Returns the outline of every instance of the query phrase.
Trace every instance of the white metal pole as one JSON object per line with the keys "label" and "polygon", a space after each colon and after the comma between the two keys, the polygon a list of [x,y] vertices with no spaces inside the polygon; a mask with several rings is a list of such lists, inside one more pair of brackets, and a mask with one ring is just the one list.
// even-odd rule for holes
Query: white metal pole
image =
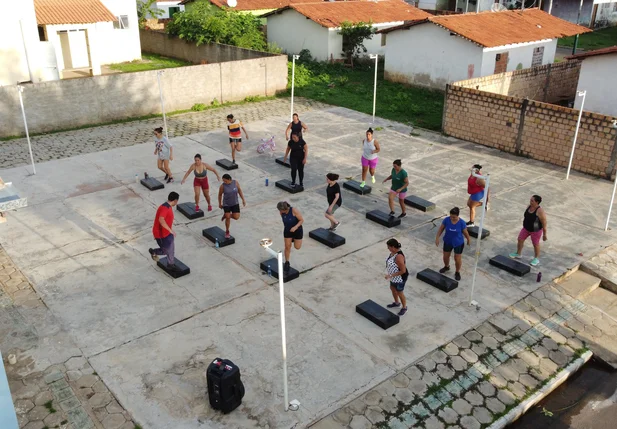
{"label": "white metal pole", "polygon": [[23,102],[22,93],[24,89],[22,85],[17,86],[21,108],[24,125],[28,144],[31,161],[33,172],[36,176],[36,171],[33,156],[27,123],[24,106]]}
{"label": "white metal pole", "polygon": [[284,391],[285,411],[288,411],[289,406],[288,391],[287,359],[286,348],[286,331],[285,316],[284,293],[284,283],[283,279],[284,275],[283,264],[283,254],[279,251],[277,256],[278,262],[279,291],[280,299],[281,334],[282,338],[283,375],[284,379]]}
{"label": "white metal pole", "polygon": [[169,139],[167,126],[165,109],[164,102],[163,92],[162,90],[160,76],[165,72],[161,70],[160,70],[158,71],[157,72],[157,77],[159,89],[161,106],[163,115],[164,125],[165,135],[167,139]]}
{"label": "white metal pole", "polygon": [[466,1],[465,13],[468,13],[468,10],[469,0]]}
{"label": "white metal pole", "polygon": [[472,282],[470,296],[470,305],[475,305],[473,298],[474,291],[478,264],[479,260],[483,226],[485,218],[486,211],[486,207],[490,186],[490,179],[489,175],[483,176],[472,172],[472,175],[477,178],[485,180],[485,191],[483,199],[482,212],[480,223],[478,230],[478,235],[476,244],[474,269],[472,278]]}
{"label": "white metal pole", "polygon": [[605,231],[609,230],[608,229],[611,214],[612,208],[614,202],[615,194],[617,187],[617,175],[616,175],[610,203],[606,222],[605,227]]}
{"label": "white metal pole", "polygon": [[290,119],[290,123],[293,119],[294,107],[294,100],[295,78],[295,59],[299,59],[299,55],[292,55],[292,77],[291,96],[291,100]]}
{"label": "white metal pole", "polygon": [[370,55],[370,59],[375,59],[375,66],[374,87],[373,108],[372,122],[374,125],[375,121],[376,101],[376,91],[377,85],[378,65],[378,54],[374,54],[376,55]]}
{"label": "white metal pole", "polygon": [[578,95],[583,97],[580,109],[573,141],[572,148],[566,175],[566,180],[568,180],[574,155],[580,125],[581,119],[583,113],[585,100],[586,96],[586,91],[579,92],[578,91]]}

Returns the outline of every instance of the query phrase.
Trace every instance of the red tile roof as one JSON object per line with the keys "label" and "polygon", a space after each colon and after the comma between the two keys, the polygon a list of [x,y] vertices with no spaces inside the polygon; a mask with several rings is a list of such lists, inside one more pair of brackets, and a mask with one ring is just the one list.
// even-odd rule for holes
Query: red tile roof
{"label": "red tile roof", "polygon": [[590,57],[604,55],[608,54],[617,53],[617,44],[616,46],[590,51],[584,52],[566,57],[566,59],[584,59]]}
{"label": "red tile roof", "polygon": [[64,24],[79,24],[115,21],[117,18],[98,0],[34,0],[35,11],[38,25]]}
{"label": "red tile roof", "polygon": [[[301,3],[322,2],[325,0],[237,0],[237,5],[233,8],[229,8],[235,10],[244,11],[266,10],[279,9],[287,6],[293,3]],[[228,0],[209,0],[210,3],[220,8],[225,7],[229,7],[227,1]],[[178,4],[185,5],[193,2],[196,0],[183,0]],[[362,1],[360,0],[352,0],[355,1]]]}
{"label": "red tile roof", "polygon": [[377,1],[345,1],[310,3],[294,3],[281,9],[262,15],[264,17],[276,14],[288,9],[292,9],[322,26],[330,28],[335,28],[340,27],[343,22],[371,22],[375,24],[384,23],[417,20],[428,18],[429,14],[401,0],[381,0]]}
{"label": "red tile roof", "polygon": [[430,22],[454,33],[483,47],[492,47],[565,37],[593,31],[587,28],[577,25],[553,16],[536,8],[531,9],[491,12],[471,13],[455,15],[432,16],[425,20],[412,22],[380,31],[380,33],[387,33],[395,30],[409,28],[415,25]]}

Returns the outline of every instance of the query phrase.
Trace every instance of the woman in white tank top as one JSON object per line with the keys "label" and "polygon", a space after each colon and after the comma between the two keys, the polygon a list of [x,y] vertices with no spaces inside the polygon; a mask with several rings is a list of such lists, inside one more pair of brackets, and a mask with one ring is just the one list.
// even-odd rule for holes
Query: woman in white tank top
{"label": "woman in white tank top", "polygon": [[362,170],[362,180],[360,186],[362,189],[365,185],[367,171],[369,171],[371,175],[371,180],[374,185],[375,181],[375,171],[378,161],[378,154],[380,151],[380,146],[378,141],[373,136],[373,132],[372,128],[369,128],[366,133],[366,139],[363,140],[363,153],[361,158]]}

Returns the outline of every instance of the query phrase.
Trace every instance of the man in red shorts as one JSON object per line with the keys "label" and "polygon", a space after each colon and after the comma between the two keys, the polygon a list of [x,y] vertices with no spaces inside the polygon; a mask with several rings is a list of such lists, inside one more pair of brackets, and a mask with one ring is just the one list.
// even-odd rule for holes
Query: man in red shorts
{"label": "man in red shorts", "polygon": [[173,209],[177,204],[179,199],[179,194],[175,192],[171,192],[166,203],[164,203],[158,208],[156,213],[152,231],[159,248],[154,249],[150,247],[149,252],[153,260],[157,261],[160,255],[166,255],[168,260],[168,269],[175,271],[179,270],[174,261],[175,246],[174,243],[175,233],[172,228],[174,218]]}
{"label": "man in red shorts", "polygon": [[540,205],[542,198],[538,195],[533,195],[530,200],[530,204],[524,213],[523,227],[519,234],[518,239],[517,252],[509,254],[510,258],[521,258],[521,253],[526,239],[530,236],[534,249],[534,257],[529,264],[535,266],[539,264],[540,246],[540,239],[547,241],[547,221],[545,212]]}

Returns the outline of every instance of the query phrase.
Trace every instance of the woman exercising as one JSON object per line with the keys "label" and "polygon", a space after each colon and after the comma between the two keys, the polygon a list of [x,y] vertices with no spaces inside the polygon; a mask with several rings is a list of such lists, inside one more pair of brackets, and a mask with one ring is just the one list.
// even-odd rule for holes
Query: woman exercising
{"label": "woman exercising", "polygon": [[168,162],[173,161],[173,146],[163,134],[163,127],[154,128],[155,144],[155,148],[154,155],[157,155],[157,168],[165,173],[164,182],[169,183],[174,181],[172,173]]}
{"label": "woman exercising", "polygon": [[305,123],[301,122],[297,113],[292,114],[292,122],[288,126],[285,132],[286,140],[289,140],[289,133],[295,133],[302,137],[303,132],[308,132],[308,128]]}
{"label": "woman exercising", "polygon": [[207,202],[208,206],[208,211],[212,211],[211,201],[209,193],[209,185],[207,175],[208,170],[213,172],[216,176],[218,181],[220,182],[220,177],[217,171],[207,163],[202,162],[200,154],[196,154],[194,158],[194,162],[187,171],[180,184],[184,184],[189,175],[193,170],[195,177],[193,182],[195,199],[195,211],[199,211],[200,191],[202,191]]}
{"label": "woman exercising", "polygon": [[[471,173],[468,179],[468,190],[469,198],[467,204],[470,210],[470,219],[467,223],[468,228],[475,226],[475,220],[476,208],[482,206],[482,201],[484,197],[486,183],[485,180],[474,177],[474,174],[482,175],[482,165],[476,164],[471,168]],[[489,194],[487,194],[487,202],[486,211],[488,208]]]}
{"label": "woman exercising", "polygon": [[375,171],[378,161],[378,154],[380,151],[380,146],[378,141],[373,138],[373,129],[369,128],[366,132],[366,139],[363,140],[363,154],[361,158],[362,172],[362,181],[360,185],[361,189],[365,186],[365,182],[367,171],[370,171],[371,179],[372,183],[375,184]]}
{"label": "woman exercising", "polygon": [[326,175],[328,186],[326,189],[326,193],[329,206],[325,213],[325,217],[330,221],[331,225],[328,231],[335,231],[340,225],[340,221],[337,221],[334,216],[335,211],[342,205],[342,197],[340,189],[340,186],[337,182],[339,175],[334,173],[329,173]]}
{"label": "woman exercising", "polygon": [[397,308],[402,306],[401,310],[397,314],[402,317],[407,311],[406,299],[404,293],[404,287],[409,275],[406,265],[405,257],[402,251],[400,250],[402,246],[396,239],[393,238],[387,241],[387,247],[390,252],[389,256],[386,259],[386,272],[385,279],[390,281],[390,287],[394,301],[394,302],[386,306],[389,308]]}
{"label": "woman exercising", "polygon": [[226,229],[225,238],[228,239],[231,237],[230,232],[230,223],[231,218],[237,221],[240,217],[240,207],[238,199],[238,195],[242,200],[243,207],[245,207],[246,203],[240,184],[228,174],[222,175],[223,183],[220,187],[218,196],[219,208],[223,209],[224,213],[221,220],[225,220]]}
{"label": "woman exercising", "polygon": [[288,273],[290,269],[290,256],[292,244],[293,243],[296,250],[300,249],[302,245],[303,234],[303,230],[302,226],[303,222],[303,218],[299,210],[291,207],[286,201],[277,203],[277,207],[284,223],[284,233],[283,231],[285,246],[285,255],[284,272]]}

